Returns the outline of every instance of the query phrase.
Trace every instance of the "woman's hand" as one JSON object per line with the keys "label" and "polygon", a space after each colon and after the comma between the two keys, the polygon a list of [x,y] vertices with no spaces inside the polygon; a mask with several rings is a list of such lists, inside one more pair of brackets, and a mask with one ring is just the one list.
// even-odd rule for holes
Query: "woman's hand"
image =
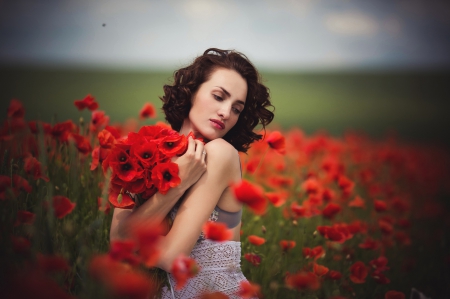
{"label": "woman's hand", "polygon": [[172,162],[177,163],[179,167],[179,176],[181,180],[179,187],[185,191],[199,180],[199,179],[206,170],[206,153],[204,145],[202,141],[196,140],[189,136],[188,141],[188,147],[186,152],[181,156],[172,158]]}

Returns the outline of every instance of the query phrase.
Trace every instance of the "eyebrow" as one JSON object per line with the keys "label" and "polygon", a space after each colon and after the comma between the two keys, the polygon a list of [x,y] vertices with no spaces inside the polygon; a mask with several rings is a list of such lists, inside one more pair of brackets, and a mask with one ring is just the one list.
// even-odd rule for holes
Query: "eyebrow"
{"label": "eyebrow", "polygon": [[[231,96],[229,92],[224,88],[220,86],[215,86],[217,87],[221,89],[222,89],[223,92],[229,97]],[[241,100],[237,100],[236,102],[245,106],[245,102]]]}

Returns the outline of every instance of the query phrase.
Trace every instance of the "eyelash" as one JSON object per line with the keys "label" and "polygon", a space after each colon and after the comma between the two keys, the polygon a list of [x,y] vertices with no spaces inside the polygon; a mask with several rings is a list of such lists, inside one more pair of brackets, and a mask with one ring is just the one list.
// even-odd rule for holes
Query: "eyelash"
{"label": "eyelash", "polygon": [[[213,94],[213,98],[214,96],[215,100],[220,101],[224,100],[221,98],[223,97],[221,97],[217,95]],[[242,112],[238,109],[233,107],[232,110],[233,108],[234,113],[239,114]]]}

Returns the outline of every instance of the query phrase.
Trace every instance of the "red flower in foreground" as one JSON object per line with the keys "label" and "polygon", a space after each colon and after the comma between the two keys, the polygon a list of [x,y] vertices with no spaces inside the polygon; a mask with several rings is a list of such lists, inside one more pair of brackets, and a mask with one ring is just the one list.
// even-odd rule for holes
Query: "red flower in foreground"
{"label": "red flower in foreground", "polygon": [[246,253],[245,255],[244,253],[244,258],[248,261],[255,266],[259,266],[261,262],[261,257],[259,255],[252,253]]}
{"label": "red flower in foreground", "polygon": [[154,183],[155,187],[158,189],[161,194],[166,194],[171,187],[175,187],[179,185],[181,181],[178,175],[179,169],[177,164],[172,162],[168,162],[166,163],[162,163],[158,164],[153,168],[151,178]]}
{"label": "red flower in foreground", "polygon": [[273,132],[269,134],[266,140],[266,141],[269,145],[272,148],[281,154],[285,155],[284,154],[286,153],[285,144],[285,137],[278,131],[273,131]]}
{"label": "red flower in foreground", "polygon": [[75,208],[76,204],[71,202],[67,197],[57,195],[53,197],[53,206],[54,212],[56,217],[60,219],[71,213],[74,208]]}
{"label": "red flower in foreground", "polygon": [[156,115],[155,109],[153,105],[154,104],[149,103],[145,103],[141,110],[140,111],[140,119],[150,118],[154,118]]}
{"label": "red flower in foreground", "polygon": [[287,273],[285,280],[286,285],[290,288],[294,288],[301,291],[301,290],[305,290],[307,289],[311,290],[315,290],[319,289],[320,286],[320,282],[317,276],[313,273],[312,272],[300,271],[300,272],[293,274]]}
{"label": "red flower in foreground", "polygon": [[260,286],[257,284],[251,283],[247,281],[241,281],[240,286],[240,288],[237,294],[241,297],[244,298],[251,298],[260,296]]}
{"label": "red flower in foreground", "polygon": [[95,98],[89,94],[82,100],[76,100],[75,99],[74,104],[80,111],[86,108],[92,111],[98,109],[99,106],[97,102],[95,102]]}
{"label": "red flower in foreground", "polygon": [[171,273],[174,278],[176,282],[176,289],[179,290],[183,288],[186,283],[188,279],[193,277],[199,272],[199,268],[194,259],[181,255],[175,259],[172,265]]}
{"label": "red flower in foreground", "polygon": [[267,241],[264,238],[256,236],[257,235],[251,235],[247,237],[249,238],[248,239],[250,243],[254,245],[259,246],[265,243]]}
{"label": "red flower in foreground", "polygon": [[365,282],[365,278],[366,278],[368,274],[368,270],[364,263],[360,261],[356,261],[350,268],[350,280],[355,283],[360,284]]}
{"label": "red flower in foreground", "polygon": [[244,203],[254,213],[258,215],[263,215],[266,211],[267,205],[267,201],[264,197],[262,188],[259,186],[251,183],[246,180],[242,180],[240,183],[230,185],[236,199],[240,202]]}
{"label": "red flower in foreground", "polygon": [[232,236],[232,231],[227,229],[227,227],[224,223],[208,221],[203,227],[203,231],[205,235],[206,238],[214,241],[218,241],[220,242],[230,240]]}
{"label": "red flower in foreground", "polygon": [[154,284],[145,274],[138,271],[126,264],[112,259],[109,255],[100,255],[92,258],[89,267],[89,272],[93,278],[103,283],[108,290],[111,293],[119,298],[153,298],[155,288]]}
{"label": "red flower in foreground", "polygon": [[281,242],[280,240],[280,245],[283,251],[286,252],[292,249],[296,246],[296,242],[291,240],[282,240]]}
{"label": "red flower in foreground", "polygon": [[405,299],[405,295],[404,293],[393,290],[391,290],[385,293],[385,299]]}

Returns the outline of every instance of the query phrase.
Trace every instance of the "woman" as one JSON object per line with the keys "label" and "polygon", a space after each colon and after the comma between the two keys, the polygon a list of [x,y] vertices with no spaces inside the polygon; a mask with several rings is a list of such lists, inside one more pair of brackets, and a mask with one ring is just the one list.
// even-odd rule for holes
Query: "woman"
{"label": "woman", "polygon": [[[268,109],[274,107],[270,104],[268,89],[261,83],[258,72],[243,54],[233,51],[229,51],[212,48],[207,50],[190,65],[175,72],[173,85],[164,85],[163,108],[167,120],[174,129],[185,135],[191,132],[198,138],[204,139],[205,145],[200,141],[189,138],[187,153],[173,160],[179,165],[180,184],[164,195],[157,193],[134,211],[115,208],[111,229],[111,239],[126,237],[129,224],[134,221],[153,219],[161,223],[169,213],[174,222],[170,230],[160,243],[161,254],[157,267],[169,272],[175,258],[181,254],[190,255],[195,258],[201,269],[197,276],[189,280],[186,286],[178,291],[174,289],[175,282],[169,274],[171,289],[163,289],[163,298],[194,298],[205,292],[219,291],[233,297],[239,289],[240,282],[246,280],[240,269],[240,221],[242,205],[234,199],[229,187],[230,183],[241,180],[241,172],[238,151],[246,152],[253,141],[261,139],[262,135],[256,134],[253,130],[259,123],[264,127],[272,121],[274,114]],[[202,232],[202,227],[207,220],[224,222],[232,232],[232,240],[225,242],[215,242],[205,239]]]}

